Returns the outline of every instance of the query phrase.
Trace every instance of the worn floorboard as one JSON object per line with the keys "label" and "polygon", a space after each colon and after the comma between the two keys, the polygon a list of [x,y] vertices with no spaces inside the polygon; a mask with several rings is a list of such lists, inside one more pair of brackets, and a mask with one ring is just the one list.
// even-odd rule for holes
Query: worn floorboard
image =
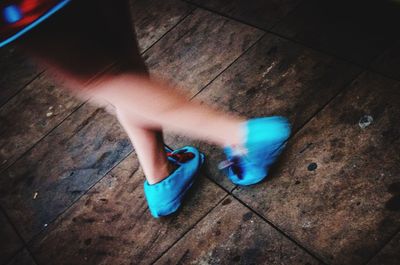
{"label": "worn floorboard", "polygon": [[254,0],[250,1],[242,0],[188,0],[188,2],[193,3],[197,5],[219,13],[257,27],[267,30],[271,28],[277,22],[288,14],[295,6],[301,2],[301,0],[292,0],[278,1],[274,0],[270,1],[260,0]]}
{"label": "worn floorboard", "polygon": [[400,80],[400,41],[397,42],[397,43],[388,49],[373,62],[371,63],[370,67],[374,70],[386,75],[397,80]]}
{"label": "worn floorboard", "polygon": [[[47,133],[57,125],[78,106],[80,102],[74,99],[57,85],[45,74],[35,80],[26,88],[2,108],[0,112],[1,122],[0,132],[1,136],[0,141],[0,159],[1,163],[0,170],[10,165]],[[156,6],[146,1],[135,1],[133,15],[138,26],[137,32],[140,48],[144,50],[151,46],[154,42],[169,30],[192,9],[189,5],[178,1],[171,3]],[[22,67],[21,63],[15,66],[14,62],[24,61],[18,57],[4,66],[4,72],[9,73],[13,68],[16,74],[7,74],[2,83],[6,86],[17,87],[25,79],[32,76],[25,73],[36,70],[29,65]],[[51,160],[52,152],[56,150],[52,148],[46,156],[52,161],[49,165],[43,160],[43,167],[37,171],[31,168],[37,175],[42,175],[42,170],[47,173],[52,171],[47,169],[50,165],[62,163],[66,158],[58,155],[59,161]],[[21,169],[30,167],[25,162],[29,159],[31,167],[37,164],[38,157],[27,157],[19,164]],[[29,202],[36,191],[34,189],[41,190],[39,183],[35,188],[28,188],[23,195]],[[49,220],[46,216],[43,220],[37,220],[39,227]],[[10,200],[17,201],[19,200],[10,194],[3,194],[3,198],[9,196]],[[10,60],[15,52],[12,50],[4,55]],[[84,192],[75,190],[75,195]],[[60,165],[59,170],[63,172],[64,168]],[[26,229],[30,229],[28,224],[24,224]],[[44,148],[48,148],[48,144],[44,143]],[[69,126],[76,121],[69,121]],[[2,188],[11,186],[3,184]],[[6,179],[1,179],[2,184]],[[47,208],[44,202],[43,208]],[[57,214],[58,210],[51,215]],[[75,114],[74,119],[78,119]],[[29,176],[31,181],[33,176]],[[22,187],[12,187],[18,189]],[[23,179],[24,175],[19,176]],[[149,17],[155,18],[149,20]],[[66,156],[70,159],[70,155]]]}
{"label": "worn floorboard", "polygon": [[367,264],[370,265],[396,265],[399,263],[400,259],[400,233],[398,233],[373,259]]}
{"label": "worn floorboard", "polygon": [[[294,132],[301,127],[350,82],[360,72],[358,68],[320,53],[275,36],[267,34],[255,45],[198,95],[194,99],[211,105],[218,109],[247,117],[256,117],[274,115],[279,115],[288,117],[292,123]],[[233,188],[233,184],[226,178],[225,174],[217,169],[217,163],[225,158],[221,149],[196,141],[197,146],[207,153],[206,167],[209,176],[227,189]],[[175,147],[185,144],[193,143],[193,141],[180,137],[167,137],[167,141]]]}
{"label": "worn floorboard", "polygon": [[391,188],[400,182],[399,165],[400,157],[398,151],[400,147],[398,126],[400,111],[398,104],[400,100],[400,83],[372,73],[364,73],[361,77],[354,81],[349,88],[312,119],[290,142],[288,149],[282,158],[282,163],[269,180],[259,185],[235,190],[233,194],[242,200],[308,249],[319,254],[328,264],[363,264],[379,250],[400,227],[400,209],[397,195],[391,194]]}
{"label": "worn floorboard", "polygon": [[37,265],[30,254],[29,253],[26,249],[23,249],[8,263],[5,265]]}
{"label": "worn floorboard", "polygon": [[49,75],[43,74],[23,89],[23,91],[4,105],[0,110],[0,172],[17,160],[25,152],[62,121],[82,103],[68,93],[61,85],[56,85]]}
{"label": "worn floorboard", "polygon": [[141,52],[145,51],[161,38],[166,33],[194,9],[194,7],[182,1],[178,0],[159,1],[157,0],[131,0],[132,12],[131,12],[135,27],[138,41],[139,41],[139,48]]}
{"label": "worn floorboard", "polygon": [[313,0],[311,1],[305,1],[301,4],[291,13],[273,28],[273,31],[285,36],[296,40],[318,49],[322,50],[362,65],[367,66],[375,57],[379,55],[395,41],[398,37],[398,26],[400,22],[400,6],[393,1],[356,0],[350,1],[341,0],[337,1],[323,1]]}
{"label": "worn floorboard", "polygon": [[[75,109],[81,102],[73,98],[58,83],[54,82],[49,74],[44,74],[35,80],[14,98],[7,103],[0,111],[0,171],[9,166],[40,139],[56,126]],[[137,0],[132,4],[133,8],[132,15],[135,21],[140,49],[144,51],[152,45],[193,9],[187,4],[177,0],[158,3],[154,1],[147,1]],[[7,49],[1,49],[1,60],[0,69],[2,73],[0,81],[0,101],[9,99],[7,90],[19,90],[39,72],[41,68],[36,68],[25,56],[20,54],[12,47]]]}
{"label": "worn floorboard", "polygon": [[[42,230],[72,203],[116,164],[120,162],[131,149],[129,141],[115,119],[102,110],[85,105],[74,113],[64,122],[11,167],[5,171],[2,180],[0,202],[13,220],[26,241]],[[259,35],[259,31],[250,29],[250,33],[244,31],[250,27],[243,26],[207,12],[197,11],[198,19],[190,23],[183,23],[184,27],[180,25],[170,32],[169,42],[183,31],[188,32],[187,37],[190,41],[195,41],[210,35],[213,30],[227,34],[234,31],[233,40],[242,40],[241,45],[250,45],[249,36]],[[181,82],[188,83],[205,84],[235,58],[246,47],[238,48],[235,54],[230,53],[220,54],[218,50],[213,50],[219,39],[214,42],[203,42],[195,44],[197,49],[204,51],[208,50],[209,58],[217,58],[214,64],[210,61],[204,61],[202,57],[193,56],[189,62],[192,66],[206,71],[201,75],[189,76],[187,68],[180,77]],[[179,53],[174,60],[174,54],[164,53],[165,49],[170,51],[185,40],[181,40],[177,43],[160,41],[148,51],[153,61],[164,66],[164,73],[172,73],[178,70],[175,64],[171,65],[165,62],[180,60]],[[203,18],[211,21],[215,27],[208,26],[204,30],[200,22]],[[233,43],[231,41],[218,44],[224,44],[226,49]],[[150,69],[159,69],[154,64],[150,64]],[[38,195],[36,199],[32,198],[37,191]]]}
{"label": "worn floorboard", "polygon": [[201,89],[228,66],[257,40],[262,36],[263,32],[254,28],[242,24],[207,11],[197,9],[148,51],[143,55],[151,73],[158,78],[168,80],[172,83],[185,89],[189,95],[193,95]]}
{"label": "worn floorboard", "polygon": [[[219,147],[167,133],[167,143],[173,147],[189,144],[197,146],[207,154],[205,167],[180,211],[171,217],[156,220],[150,216],[143,194],[143,174],[133,151],[128,139],[116,120],[102,109],[85,105],[78,109],[80,102],[69,96],[44,73],[11,46],[0,51],[0,204],[13,224],[0,212],[0,265],[35,265],[65,264],[150,264],[159,258],[157,264],[319,264],[305,249],[328,264],[397,264],[399,259],[400,200],[399,155],[400,82],[388,78],[399,79],[398,64],[398,40],[399,8],[386,1],[332,1],[328,2],[292,0],[279,1],[205,0],[178,1],[130,0],[140,48],[152,74],[175,84],[197,100],[245,117],[280,115],[289,117],[296,133],[267,181],[252,187],[234,187],[217,168],[217,163],[224,158]],[[349,84],[362,70],[333,56],[371,68],[387,76],[366,72]],[[276,33],[312,48],[263,32],[260,28]],[[276,226],[277,230],[253,212],[255,211]],[[219,186],[234,193],[232,198]],[[29,252],[21,241],[28,242]],[[281,234],[280,229],[294,241]]]}
{"label": "worn floorboard", "polygon": [[10,45],[0,50],[0,107],[16,94],[27,84],[33,80],[37,75],[43,71],[42,68],[37,66],[22,53],[15,49],[15,46]]}
{"label": "worn floorboard", "polygon": [[0,264],[4,264],[12,258],[18,251],[20,249],[23,247],[23,243],[12,226],[2,212],[0,212]]}
{"label": "worn floorboard", "polygon": [[154,264],[269,264],[320,264],[320,263],[281,234],[259,217],[242,205],[234,198],[228,197],[220,204],[167,252]]}
{"label": "worn floorboard", "polygon": [[28,241],[48,224],[105,174],[116,164],[122,160],[132,149],[130,143],[115,118],[102,110],[86,105],[75,112],[65,121],[12,166],[2,173],[0,189],[0,202],[25,240]]}
{"label": "worn floorboard", "polygon": [[181,210],[173,216],[155,220],[149,213],[143,192],[143,185],[144,177],[136,157],[133,153],[129,158],[125,160],[115,168],[60,218],[54,224],[49,227],[49,231],[41,236],[30,246],[40,265],[63,264],[149,264],[168,248],[219,202],[227,194],[201,174],[195,184]]}

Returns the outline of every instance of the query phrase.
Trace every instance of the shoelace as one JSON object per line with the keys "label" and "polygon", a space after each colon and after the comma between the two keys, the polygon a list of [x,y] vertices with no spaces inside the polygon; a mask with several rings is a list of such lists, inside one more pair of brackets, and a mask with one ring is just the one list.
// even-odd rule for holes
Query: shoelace
{"label": "shoelace", "polygon": [[229,171],[229,168],[236,175],[241,179],[243,174],[243,169],[241,165],[244,158],[245,160],[248,150],[245,148],[241,146],[237,146],[232,149],[232,153],[233,153],[232,157],[220,162],[218,165],[218,169],[220,170],[224,170]]}
{"label": "shoelace", "polygon": [[167,156],[172,158],[179,162],[180,163],[184,163],[188,161],[189,161],[194,158],[194,154],[190,152],[186,152],[188,151],[185,149],[179,151],[174,153],[175,152],[167,152]]}
{"label": "shoelace", "polygon": [[[233,173],[237,175],[239,177],[238,178],[242,179],[243,171],[241,164],[246,158],[247,150],[238,148],[240,149],[235,150],[235,154],[229,159],[222,161],[218,164],[218,169],[223,170],[227,170],[231,169]],[[286,142],[282,144],[271,153],[275,152],[286,145]]]}
{"label": "shoelace", "polygon": [[236,175],[241,179],[242,178],[243,170],[241,166],[240,167],[242,157],[238,156],[233,156],[232,158],[222,161],[218,164],[218,169],[221,170],[226,170],[228,171],[230,169]]}

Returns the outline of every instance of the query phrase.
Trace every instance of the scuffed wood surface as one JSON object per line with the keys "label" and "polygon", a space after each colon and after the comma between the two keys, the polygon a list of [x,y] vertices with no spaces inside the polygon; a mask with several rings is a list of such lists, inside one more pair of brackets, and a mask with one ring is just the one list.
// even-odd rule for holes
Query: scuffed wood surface
{"label": "scuffed wood surface", "polygon": [[301,0],[272,0],[268,1],[262,0],[254,0],[250,1],[244,0],[188,0],[188,2],[196,4],[200,6],[246,23],[263,29],[268,30],[280,20],[283,18],[301,2]]}
{"label": "scuffed wood surface", "polygon": [[[289,118],[295,131],[302,126],[349,83],[360,72],[358,68],[343,62],[272,35],[268,34],[253,47],[199,94],[193,99],[209,104],[218,109],[243,116],[247,118],[274,115],[285,116]],[[207,173],[211,178],[228,189],[232,189],[233,185],[226,177],[224,173],[217,169],[217,163],[225,159],[221,149],[197,141],[196,145],[207,154]],[[166,143],[170,143],[175,147],[192,142],[181,137],[174,138],[169,136]]]}
{"label": "scuffed wood surface", "polygon": [[114,169],[49,228],[48,232],[33,242],[31,248],[39,263],[43,265],[61,264],[149,264],[168,248],[219,202],[226,195],[223,191],[200,174],[192,188],[187,195],[187,199],[179,212],[170,217],[165,217],[161,219],[154,219],[150,214],[143,193],[143,185],[144,177],[136,157],[133,153]]}
{"label": "scuffed wood surface", "polygon": [[[47,73],[37,78],[4,106],[0,110],[0,171],[7,167],[11,164],[38,141],[67,117],[81,102],[73,98],[59,83],[54,81],[54,77]],[[134,18],[140,49],[143,51],[152,45],[193,9],[187,4],[180,1],[163,1],[156,5],[153,1],[144,1],[140,0],[134,2],[132,14]],[[0,106],[3,99],[7,101],[7,91],[19,90],[27,83],[37,75],[41,68],[37,68],[27,59],[26,55],[22,55],[12,47],[7,49],[0,49],[0,56],[1,60],[0,67],[1,72],[0,83]]]}
{"label": "scuffed wood surface", "polygon": [[[282,158],[282,162],[268,181],[260,185],[235,190],[234,194],[305,247],[322,256],[327,264],[363,264],[379,250],[400,227],[400,210],[398,197],[391,192],[392,187],[398,185],[400,181],[399,160],[400,141],[399,137],[400,97],[400,83],[372,73],[364,73],[361,77],[354,81],[345,93],[336,98],[323,110],[318,114],[291,140],[287,151]],[[363,122],[367,125],[365,114],[373,117],[372,124],[362,129],[358,123]]]}
{"label": "scuffed wood surface", "polygon": [[0,49],[0,107],[4,104],[11,98],[15,95],[37,76],[37,75],[44,70],[40,67],[36,66],[31,60],[27,58],[25,54],[23,54],[17,50],[14,45],[10,45]]}
{"label": "scuffed wood surface", "polygon": [[[74,113],[65,121],[11,167],[5,171],[2,180],[0,201],[15,223],[24,238],[28,240],[43,229],[89,188],[105,175],[112,167],[120,162],[132,149],[129,141],[115,119],[100,109],[93,108],[85,105]],[[249,27],[241,26],[236,22],[231,22],[205,12],[199,12],[206,18],[217,21],[221,24],[226,24],[228,29],[232,30],[237,28],[246,36],[236,35],[234,36],[246,40],[247,33],[243,31]],[[196,83],[208,83],[213,76],[214,72],[191,78],[186,69],[184,77],[189,79]],[[190,35],[194,40],[203,38],[208,32],[198,31],[195,27],[201,27],[199,19],[188,30],[195,31]],[[147,51],[154,56],[159,56],[157,61],[161,63],[173,59],[172,54],[166,58],[157,52],[158,48]],[[209,62],[204,61],[200,58],[192,57],[191,63],[206,66]],[[206,48],[211,44],[203,41],[196,46],[202,50],[212,50],[214,43],[211,48]],[[226,65],[234,57],[224,56],[218,62]],[[175,72],[174,65],[170,65],[164,72]],[[171,47],[162,46],[168,50],[175,49],[175,43],[169,43]],[[36,191],[39,195],[36,200],[32,198]],[[191,81],[181,80],[186,83]],[[179,56],[175,59],[179,61]],[[211,26],[207,29],[211,30]]]}
{"label": "scuffed wood surface", "polygon": [[227,67],[257,40],[263,35],[262,31],[253,28],[204,10],[196,9],[178,25],[143,55],[150,70],[155,77],[170,81],[175,84],[185,89],[189,95],[194,95]]}
{"label": "scuffed wood surface", "polygon": [[141,52],[145,51],[147,49],[160,39],[163,35],[173,28],[176,24],[191,12],[195,8],[190,5],[182,1],[178,0],[158,1],[160,0],[131,0],[131,12],[139,44],[139,48]]}
{"label": "scuffed wood surface", "polygon": [[167,252],[154,264],[269,264],[320,264],[320,263],[281,234],[232,197],[228,197],[220,204]]}
{"label": "scuffed wood surface", "polygon": [[[149,264],[164,253],[158,263],[264,264],[318,264],[316,260],[254,213],[258,212],[301,245],[329,264],[363,264],[372,258],[370,264],[398,264],[398,235],[392,238],[400,230],[399,195],[399,116],[399,83],[376,74],[366,73],[348,86],[360,71],[357,67],[252,27],[268,29],[280,21],[272,30],[284,36],[325,52],[371,68],[398,80],[396,27],[399,23],[398,8],[386,9],[388,4],[369,1],[336,1],[322,4],[316,1],[287,0],[283,1],[192,1],[222,15],[210,12],[181,1],[132,0],[139,45],[153,74],[183,87],[190,97],[199,93],[195,99],[223,110],[249,117],[272,115],[288,116],[298,134],[291,139],[287,150],[272,171],[268,180],[257,186],[233,190],[234,195],[253,209],[249,210],[208,179],[213,180],[229,191],[235,188],[215,166],[224,156],[219,148],[180,136],[167,135],[167,143],[174,147],[193,143],[207,154],[206,165],[184,204],[182,210],[170,217],[157,220],[150,216],[143,194],[143,176],[134,153],[124,159],[133,150],[128,139],[114,118],[101,109],[86,105],[77,110],[80,103],[73,99],[52,82],[46,73],[35,79],[44,69],[38,69],[11,47],[0,51],[0,83],[0,163],[0,205],[6,212],[34,255],[39,264]],[[34,265],[34,261],[7,220],[0,213],[0,263],[8,261],[16,254],[10,265]],[[324,107],[335,95],[342,91],[341,95]],[[374,118],[369,126],[367,114]],[[382,11],[386,11],[384,19],[379,16]],[[243,21],[246,25],[224,16]],[[360,128],[359,121],[368,127]],[[50,132],[41,142],[37,141]]]}
{"label": "scuffed wood surface", "polygon": [[0,110],[0,171],[9,166],[44,136],[60,123],[81,104],[81,101],[77,100],[65,90],[63,86],[55,83],[52,79],[54,76],[43,74],[23,89],[23,91],[4,105]]}
{"label": "scuffed wood surface", "polygon": [[[7,212],[19,231],[26,241],[30,240],[33,236],[43,229],[89,188],[107,173],[111,168],[122,160],[132,149],[130,142],[115,118],[103,110],[85,105],[74,113],[65,121],[12,166],[2,173],[0,188],[0,202]],[[36,192],[38,193],[37,198],[33,199]]]}

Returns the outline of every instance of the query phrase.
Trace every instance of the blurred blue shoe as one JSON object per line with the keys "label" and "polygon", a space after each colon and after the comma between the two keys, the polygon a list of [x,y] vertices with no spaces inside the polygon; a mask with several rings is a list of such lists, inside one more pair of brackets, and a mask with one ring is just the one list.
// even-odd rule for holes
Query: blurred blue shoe
{"label": "blurred blue shoe", "polygon": [[167,177],[158,183],[150,184],[146,180],[144,183],[144,190],[146,199],[152,216],[156,218],[169,215],[177,211],[180,206],[183,197],[192,185],[195,177],[197,174],[204,161],[204,155],[195,148],[193,147],[187,146],[173,151],[167,147],[166,148],[168,159],[171,162],[176,164],[179,167]]}
{"label": "blurred blue shoe", "polygon": [[279,116],[268,117],[251,119],[243,124],[243,130],[245,130],[246,139],[242,149],[234,149],[230,147],[223,148],[228,159],[219,164],[219,169],[225,169],[230,180],[235,184],[245,186],[255,184],[263,180],[268,174],[269,167],[275,162],[287,143],[286,142],[290,135],[291,127],[287,119]]}

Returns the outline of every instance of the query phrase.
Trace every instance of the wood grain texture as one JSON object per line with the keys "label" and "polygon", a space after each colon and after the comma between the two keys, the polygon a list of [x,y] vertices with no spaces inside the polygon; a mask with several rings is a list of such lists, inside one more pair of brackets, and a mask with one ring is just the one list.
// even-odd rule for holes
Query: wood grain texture
{"label": "wood grain texture", "polygon": [[192,11],[195,8],[183,1],[177,0],[160,1],[156,0],[131,0],[131,12],[139,44],[139,48],[141,52],[145,51],[147,49],[160,39],[163,35],[171,29],[182,19]]}
{"label": "wood grain texture", "polygon": [[12,226],[2,212],[0,212],[0,264],[4,264],[12,258],[17,252],[17,251],[23,247],[23,243]]}
{"label": "wood grain texture", "polygon": [[18,253],[7,265],[37,265],[30,254],[29,253],[26,249],[24,249]]}
{"label": "wood grain texture", "polygon": [[397,43],[388,49],[373,62],[370,66],[372,69],[388,76],[397,80],[400,80],[400,41],[397,42]]}
{"label": "wood grain texture", "polygon": [[[398,103],[400,99],[400,83],[372,73],[364,73],[360,78],[356,79],[346,91],[335,99],[309,122],[290,142],[287,152],[282,157],[282,163],[267,182],[257,186],[237,189],[234,194],[301,244],[319,255],[329,264],[363,264],[379,250],[400,227],[400,212],[398,196],[391,191],[400,182],[399,160],[399,125],[400,109]],[[367,123],[366,114],[374,118],[368,127],[361,128],[359,122]]]}
{"label": "wood grain texture", "polygon": [[369,265],[396,265],[399,263],[400,259],[400,233],[399,233],[373,258],[368,264]]}
{"label": "wood grain texture", "polygon": [[10,45],[0,49],[0,107],[4,104],[11,98],[15,95],[37,76],[43,69],[37,66],[23,54],[17,50],[14,45]]}
{"label": "wood grain texture", "polygon": [[155,264],[270,264],[320,264],[317,261],[269,225],[263,220],[250,211],[233,198],[228,197],[214,209],[199,223],[156,262]]}
{"label": "wood grain texture", "polygon": [[81,195],[108,172],[111,168],[122,160],[132,149],[130,142],[115,118],[103,110],[85,105],[74,113],[65,121],[12,166],[2,173],[0,189],[0,202],[5,209],[25,240],[28,241],[75,201]]}
{"label": "wood grain texture", "polygon": [[[272,35],[266,34],[262,39],[199,94],[194,99],[224,111],[243,116],[247,118],[274,115],[287,116],[292,123],[294,132],[302,126],[349,83],[361,71],[357,68],[343,62]],[[207,175],[228,189],[232,189],[233,185],[226,177],[224,173],[217,169],[217,163],[225,159],[220,148],[202,143],[196,142],[197,146],[207,153]],[[191,142],[181,137],[175,140],[167,137],[167,143],[171,143],[175,147]]]}
{"label": "wood grain texture", "polygon": [[155,219],[150,215],[143,193],[143,185],[144,177],[135,154],[132,154],[114,169],[49,228],[48,233],[42,235],[30,246],[39,263],[43,265],[49,264],[122,264],[149,264],[168,248],[219,202],[226,194],[201,174],[197,178],[182,207],[178,212],[172,216],[159,219]]}
{"label": "wood grain texture", "polygon": [[[69,120],[56,132],[21,160],[14,168],[4,173],[6,177],[1,179],[1,189],[7,191],[1,196],[12,212],[13,217],[17,219],[16,223],[23,231],[26,240],[28,240],[67,207],[81,194],[101,177],[102,172],[106,172],[113,163],[123,158],[131,148],[126,138],[116,140],[115,145],[110,144],[122,131],[113,119],[108,125],[116,127],[118,132],[111,136],[112,128],[105,129],[103,136],[108,138],[104,143],[109,143],[108,150],[103,149],[101,136],[97,140],[92,138],[85,143],[84,135],[74,135],[80,132],[88,137],[96,137],[98,129],[90,119],[97,115],[107,116],[103,121],[101,117],[96,121],[101,129],[102,122],[108,122],[110,118],[103,111],[97,111],[93,108],[86,107]],[[5,105],[0,112],[1,124],[0,157],[1,165],[0,169],[4,169],[10,165],[47,133],[55,127],[75,109],[81,103],[71,96],[52,80],[51,75],[45,74],[35,80],[19,94]],[[145,1],[137,1],[138,10],[146,10],[145,15],[153,14],[154,21],[142,15],[137,16],[139,42],[144,49],[154,42],[173,26],[188,10],[188,5],[177,2],[164,4],[157,9],[152,4]],[[13,181],[5,184],[11,173]],[[22,74],[10,76],[15,79],[19,77],[23,78]],[[32,199],[36,192],[40,193],[37,199]],[[78,166],[85,167],[89,165],[93,167],[85,169]],[[14,84],[8,78],[7,83]],[[79,172],[74,176],[77,167]],[[19,65],[15,66],[16,72]]]}
{"label": "wood grain texture", "polygon": [[[107,114],[103,110],[90,107],[85,105],[74,113],[65,121],[11,167],[5,171],[2,180],[0,201],[15,223],[25,240],[29,240],[35,235],[42,230],[89,188],[100,179],[132,149],[128,139],[114,118]],[[225,28],[234,35],[228,45],[239,39],[243,40],[240,44],[245,46],[236,50],[237,56],[251,41],[246,38],[260,33],[250,28],[205,12],[197,12],[199,17],[188,23],[193,26],[186,29],[193,40],[202,40],[213,28],[208,25],[206,31],[199,31],[197,27],[203,28],[202,18],[211,20],[218,32],[224,32]],[[187,83],[193,82],[200,83],[208,83],[216,72],[209,69],[210,62],[202,60],[203,56],[198,57],[192,57],[190,63],[205,70],[203,75],[192,77],[186,69],[180,77],[182,82]],[[167,59],[160,54],[157,47],[161,42],[148,51],[160,63],[170,60],[180,60],[179,54],[174,57],[170,53]],[[203,41],[197,44],[196,48],[202,51],[212,51],[216,44]],[[235,58],[230,52],[221,57],[215,53],[221,65],[226,65]],[[179,70],[174,63],[163,71],[170,74]],[[162,46],[170,51],[185,40],[181,40],[176,43],[169,43],[171,47]],[[33,199],[35,192],[39,194],[37,198]]]}
{"label": "wood grain texture", "polygon": [[337,1],[323,1],[314,0],[310,1],[305,1],[272,29],[274,32],[301,42],[313,47],[346,59],[359,64],[366,66],[377,56],[381,54],[386,48],[390,47],[398,37],[398,26],[400,22],[400,7],[391,1],[376,1],[370,0],[364,1],[360,0],[350,1],[341,0]]}
{"label": "wood grain texture", "polygon": [[255,42],[263,33],[256,29],[225,18],[207,11],[197,9],[187,17],[176,27],[172,30],[154,46],[143,55],[151,73],[157,78],[167,80],[185,89],[190,96],[196,93],[221,72]]}
{"label": "wood grain texture", "polygon": [[61,122],[82,103],[76,99],[63,88],[62,84],[56,84],[48,74],[43,74],[23,89],[23,91],[4,105],[0,110],[0,171],[6,168],[14,162],[45,135]]}
{"label": "wood grain texture", "polygon": [[245,0],[188,0],[188,2],[193,3],[200,6],[238,20],[251,25],[267,30],[277,23],[281,19],[285,17],[301,0],[286,0],[282,1],[276,0],[271,0],[267,1],[263,0],[253,0],[249,1]]}
{"label": "wood grain texture", "polygon": [[[57,82],[53,81],[56,77],[50,74],[44,74],[35,80],[2,108],[0,110],[0,171],[7,167],[11,164],[72,112],[81,102],[75,99]],[[140,50],[145,50],[160,38],[193,8],[180,1],[163,1],[158,4],[153,1],[146,1],[138,0],[133,2],[132,16],[134,17]],[[36,67],[27,59],[26,55],[22,55],[12,47],[0,50],[0,56],[1,60],[0,69],[2,73],[0,81],[0,106],[2,98],[8,99],[4,92],[18,90],[41,71],[41,67]]]}

